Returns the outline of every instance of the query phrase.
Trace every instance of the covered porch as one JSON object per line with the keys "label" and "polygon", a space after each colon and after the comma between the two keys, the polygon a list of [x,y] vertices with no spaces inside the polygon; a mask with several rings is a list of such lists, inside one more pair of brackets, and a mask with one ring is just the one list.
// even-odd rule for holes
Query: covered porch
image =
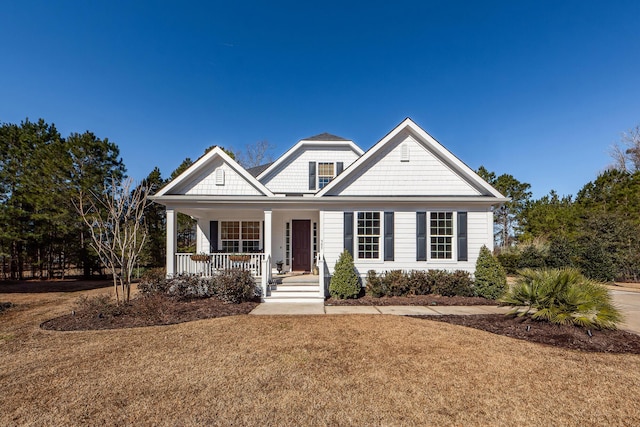
{"label": "covered porch", "polygon": [[[234,268],[248,270],[262,286],[264,297],[270,297],[274,274],[278,273],[315,274],[325,270],[321,254],[320,225],[320,214],[319,210],[303,209],[298,210],[243,206],[232,206],[216,204],[208,204],[196,206],[166,206],[167,236],[166,247],[167,251],[166,270],[168,276],[183,274],[194,274],[204,276],[212,276],[221,271]],[[186,214],[196,220],[196,248],[194,253],[178,252],[177,237],[177,220],[178,212]],[[324,297],[325,293],[324,275],[320,274],[318,278],[318,290],[315,295]]]}

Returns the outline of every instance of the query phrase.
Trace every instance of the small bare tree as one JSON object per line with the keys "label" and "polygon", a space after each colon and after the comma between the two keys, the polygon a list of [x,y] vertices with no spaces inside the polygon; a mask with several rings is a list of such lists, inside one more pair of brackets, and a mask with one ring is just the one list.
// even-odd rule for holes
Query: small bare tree
{"label": "small bare tree", "polygon": [[114,288],[116,299],[119,305],[122,296],[122,301],[127,303],[130,299],[131,276],[147,237],[147,232],[143,217],[145,208],[148,203],[149,190],[146,186],[140,185],[132,189],[132,178],[119,182],[112,177],[111,188],[102,195],[94,194],[87,195],[80,193],[76,208],[89,229],[92,240],[91,245],[99,256],[101,261],[112,273]]}
{"label": "small bare tree", "polygon": [[632,173],[640,170],[640,125],[622,134],[620,143],[617,143],[613,145],[609,153],[613,160],[611,168],[623,171],[627,171]]}
{"label": "small bare tree", "polygon": [[273,161],[270,151],[273,150],[273,146],[266,139],[252,144],[247,144],[244,151],[237,153],[236,157],[239,163],[246,168],[250,168],[262,165]]}

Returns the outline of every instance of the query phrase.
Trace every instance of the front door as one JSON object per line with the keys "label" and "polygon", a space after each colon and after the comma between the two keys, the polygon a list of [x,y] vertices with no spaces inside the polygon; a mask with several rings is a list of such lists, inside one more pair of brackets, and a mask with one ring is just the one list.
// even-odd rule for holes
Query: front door
{"label": "front door", "polygon": [[292,271],[305,271],[309,272],[311,269],[311,249],[310,226],[310,220],[292,220]]}

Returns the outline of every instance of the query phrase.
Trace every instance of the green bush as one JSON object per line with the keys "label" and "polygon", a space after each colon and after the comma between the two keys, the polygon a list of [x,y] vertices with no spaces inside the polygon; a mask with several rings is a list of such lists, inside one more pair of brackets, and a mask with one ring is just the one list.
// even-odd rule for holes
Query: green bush
{"label": "green bush", "polygon": [[[522,316],[531,314],[532,318],[547,321],[558,324],[571,324],[589,328],[600,328],[615,329],[617,324],[621,319],[621,314],[613,305],[607,289],[600,283],[591,280],[585,277],[576,269],[567,268],[565,269],[527,269],[521,270],[517,283],[501,299],[501,304],[515,307],[510,314],[517,314]],[[518,312],[521,307],[526,307],[526,310]]]}
{"label": "green bush", "polygon": [[487,247],[483,245],[481,249],[476,263],[475,278],[475,289],[476,295],[490,299],[496,299],[503,295],[507,287],[506,274],[501,264],[492,254]]}
{"label": "green bush", "polygon": [[573,259],[575,256],[575,246],[564,236],[555,236],[549,243],[549,248],[545,263],[548,268],[556,268],[573,267]]}
{"label": "green bush", "polygon": [[380,297],[385,295],[384,290],[382,284],[382,280],[375,270],[369,270],[367,274],[366,281],[366,294],[373,297]]}
{"label": "green bush", "polygon": [[545,268],[545,259],[544,254],[533,245],[529,245],[523,249],[519,257],[518,266],[519,269],[528,268]]}
{"label": "green bush", "polygon": [[459,296],[470,297],[475,295],[473,281],[469,273],[461,270],[457,270],[452,273],[439,270],[430,270],[429,272],[432,276],[434,280],[434,284],[432,287],[432,292],[444,296]]}
{"label": "green bush", "polygon": [[359,278],[356,273],[352,255],[346,250],[344,250],[337,261],[334,268],[334,273],[330,281],[329,290],[330,296],[342,299],[355,298],[359,295],[361,288]]}
{"label": "green bush", "polygon": [[253,277],[249,271],[240,269],[229,269],[214,277],[213,286],[213,295],[222,301],[229,303],[240,303],[253,300],[256,297],[261,295],[261,289],[257,286]]}
{"label": "green bush", "polygon": [[516,274],[519,268],[518,266],[520,261],[520,254],[514,251],[509,251],[505,252],[501,252],[497,255],[497,259],[503,267],[507,274]]}

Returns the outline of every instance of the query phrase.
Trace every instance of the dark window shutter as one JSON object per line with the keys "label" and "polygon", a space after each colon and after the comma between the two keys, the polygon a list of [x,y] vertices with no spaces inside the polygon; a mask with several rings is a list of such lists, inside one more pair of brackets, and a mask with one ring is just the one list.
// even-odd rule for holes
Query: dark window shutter
{"label": "dark window shutter", "polygon": [[394,212],[384,212],[384,261],[394,261]]}
{"label": "dark window shutter", "polygon": [[353,231],[354,219],[353,221],[354,216],[353,212],[344,212],[344,249],[348,251],[353,257],[353,246],[354,240]]}
{"label": "dark window shutter", "polygon": [[416,261],[427,261],[426,227],[427,223],[426,218],[426,212],[416,212]]}
{"label": "dark window shutter", "polygon": [[344,167],[344,163],[342,162],[337,162],[336,165],[336,176],[343,172]]}
{"label": "dark window shutter", "polygon": [[458,235],[457,239],[458,253],[458,261],[468,261],[468,253],[467,222],[467,212],[457,212],[457,227]]}
{"label": "dark window shutter", "polygon": [[314,162],[309,162],[309,190],[315,190],[316,188],[316,163]]}
{"label": "dark window shutter", "polygon": [[217,252],[218,250],[218,221],[210,221],[210,251],[213,252]]}

